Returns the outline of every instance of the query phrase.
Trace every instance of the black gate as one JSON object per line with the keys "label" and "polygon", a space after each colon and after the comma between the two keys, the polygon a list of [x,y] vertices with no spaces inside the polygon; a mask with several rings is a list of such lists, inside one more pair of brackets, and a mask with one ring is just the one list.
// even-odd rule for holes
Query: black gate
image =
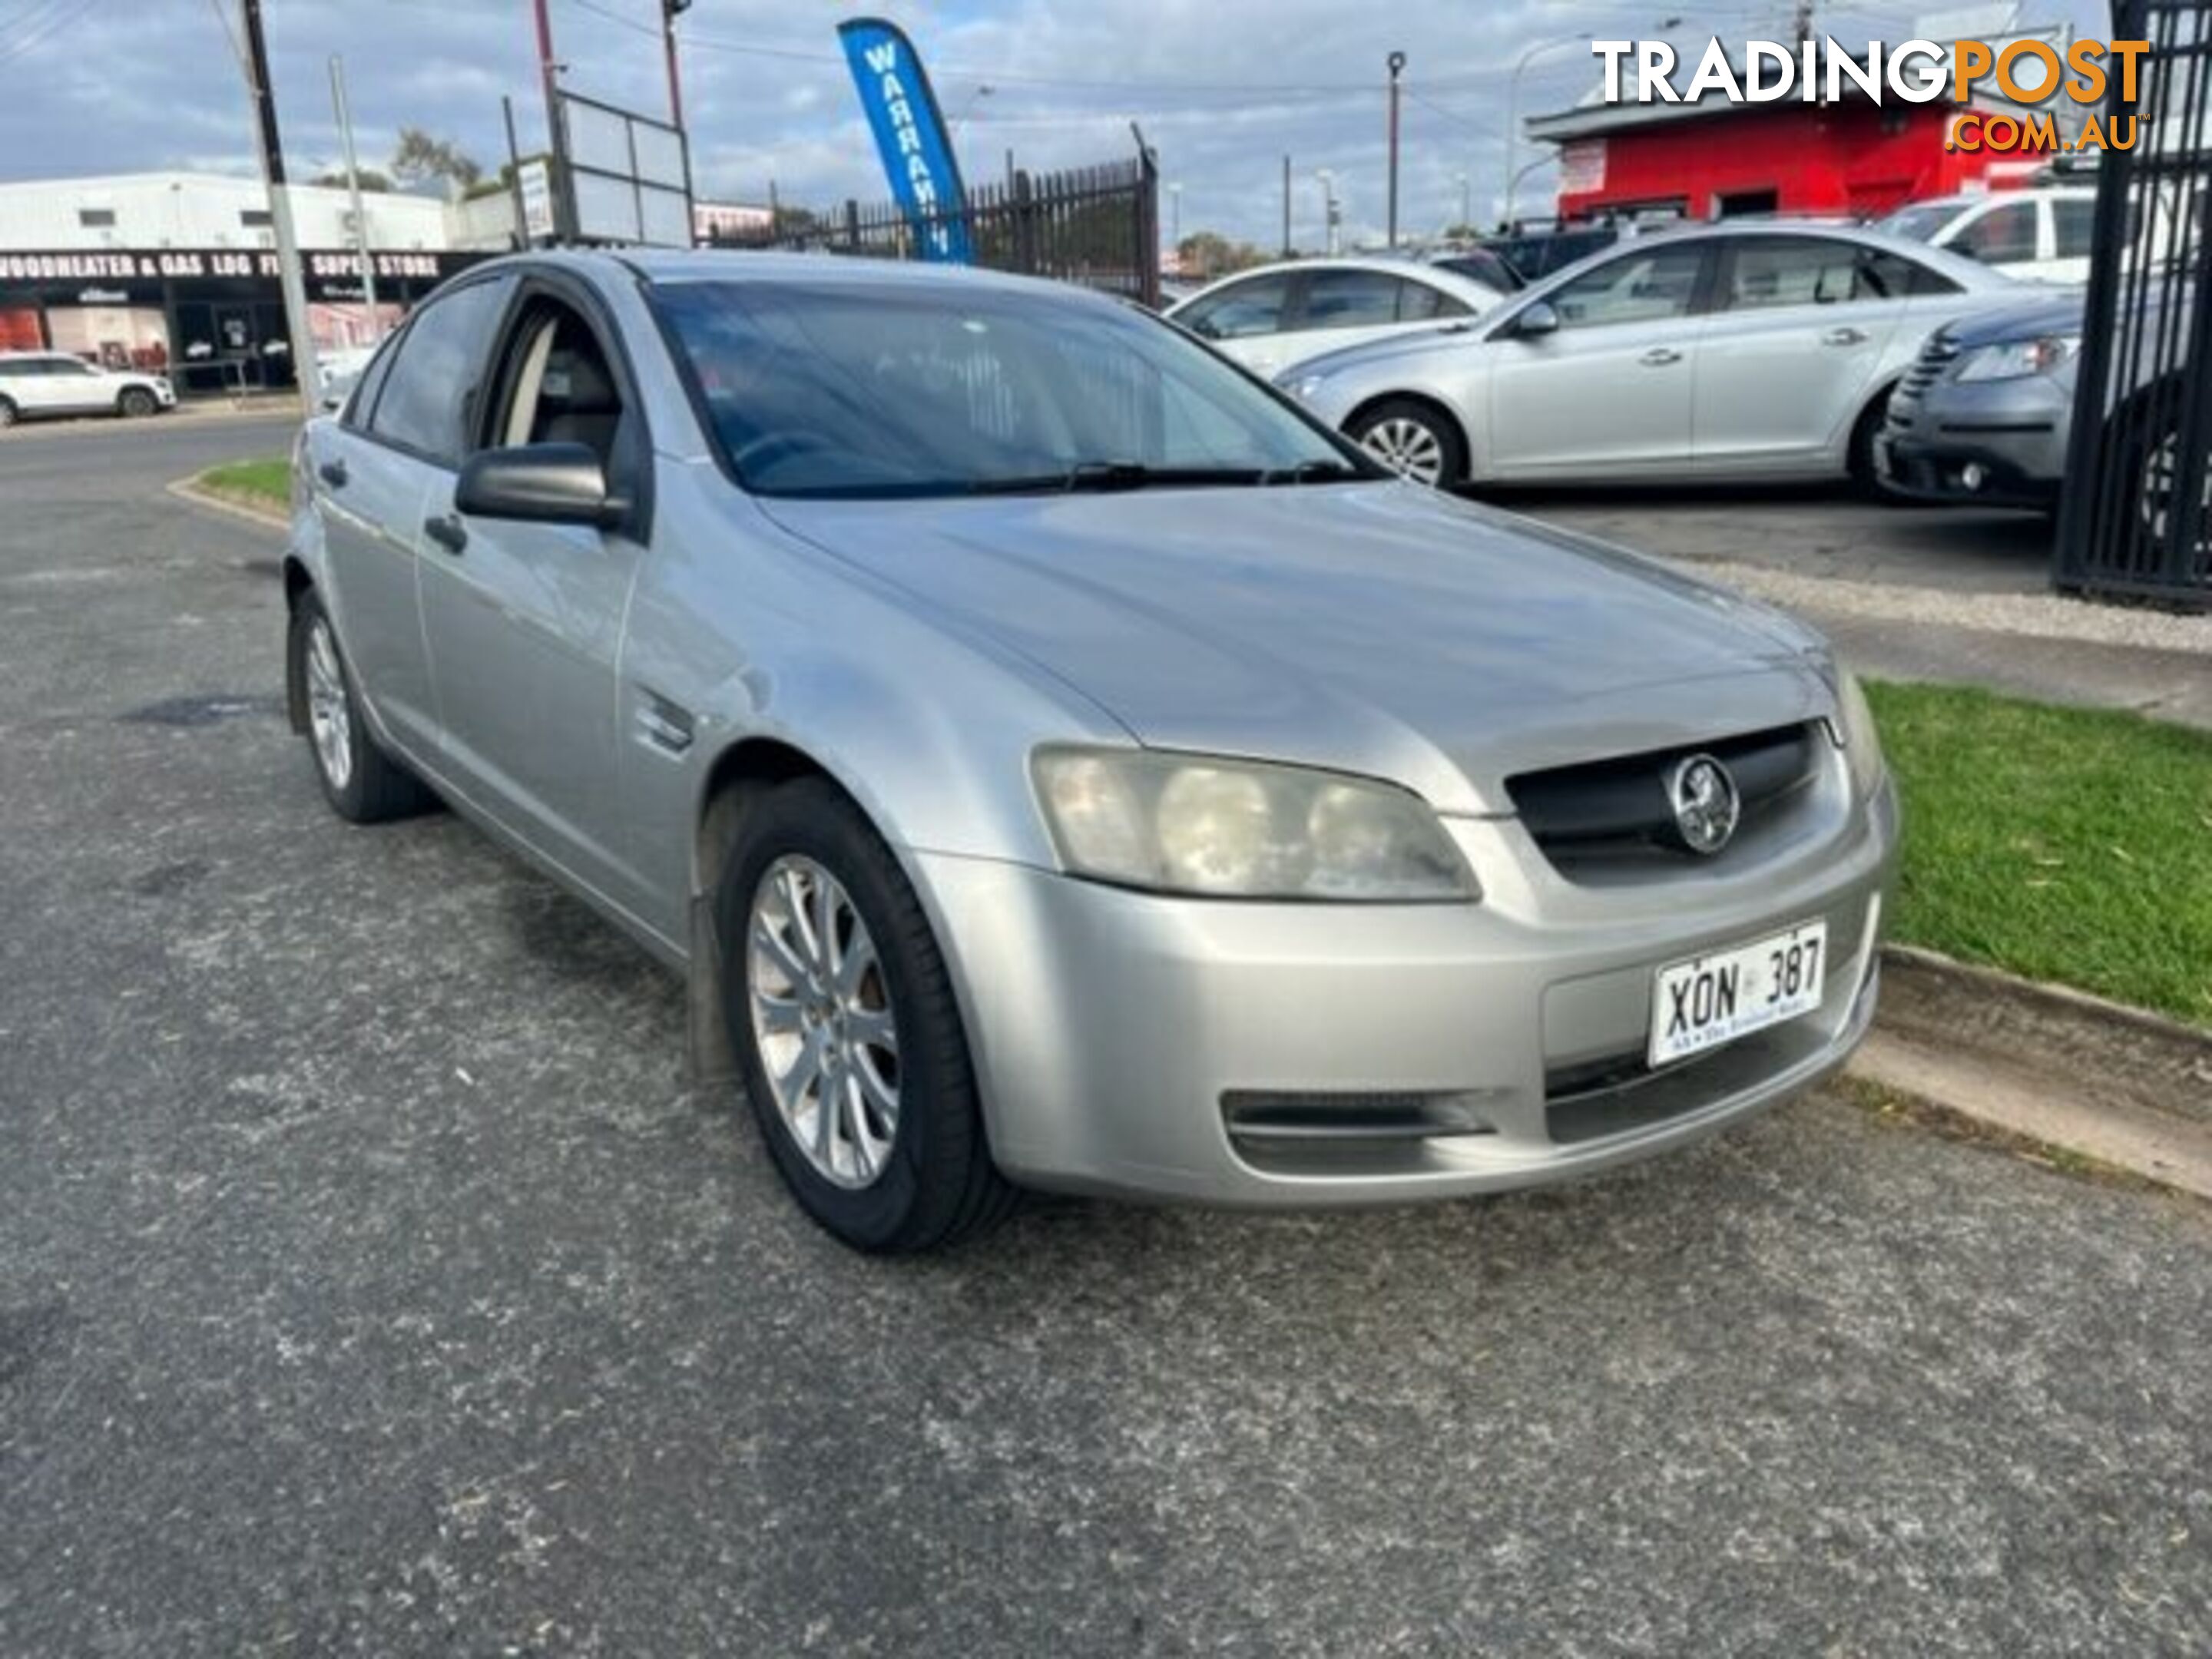
{"label": "black gate", "polygon": [[2212,4],[2206,0],[2112,0],[2112,39],[2150,41],[2132,106],[2120,101],[2117,61],[2108,124],[2135,143],[2101,154],[2094,252],[2057,548],[2056,583],[2063,591],[2212,608],[2212,235],[2205,205],[2212,181]]}
{"label": "black gate", "polygon": [[[938,217],[964,222],[976,263],[991,269],[1050,277],[1114,292],[1157,307],[1160,277],[1157,165],[1148,149],[1125,161],[1039,175],[1017,171],[1009,180],[969,188],[965,213]],[[780,209],[774,228],[716,235],[714,246],[805,250],[897,258],[917,257],[916,237],[903,211],[892,202],[866,206],[851,200],[830,213]]]}

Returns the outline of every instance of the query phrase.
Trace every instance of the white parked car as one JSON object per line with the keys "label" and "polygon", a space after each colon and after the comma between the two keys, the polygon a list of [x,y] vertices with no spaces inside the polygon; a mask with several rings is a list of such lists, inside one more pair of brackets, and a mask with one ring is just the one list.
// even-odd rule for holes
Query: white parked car
{"label": "white parked car", "polygon": [[1255,373],[1269,377],[1326,352],[1471,319],[1496,307],[1506,296],[1502,289],[1448,270],[1389,258],[1350,258],[1290,263],[1262,267],[1222,280],[1164,313]]}
{"label": "white parked car", "polygon": [[0,427],[10,426],[21,419],[94,414],[140,417],[173,408],[176,399],[171,383],[163,376],[103,369],[68,353],[49,352],[0,352]]}
{"label": "white parked car", "polygon": [[1879,228],[1893,234],[1964,255],[2016,279],[2070,285],[2087,283],[2094,241],[2096,191],[2094,186],[2061,185],[1991,192],[1972,192],[1912,202],[1881,221]]}

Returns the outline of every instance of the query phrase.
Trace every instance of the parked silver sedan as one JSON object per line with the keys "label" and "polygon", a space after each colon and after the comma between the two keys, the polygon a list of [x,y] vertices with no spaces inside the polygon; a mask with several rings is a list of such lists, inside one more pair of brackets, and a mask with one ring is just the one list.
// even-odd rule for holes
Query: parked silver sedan
{"label": "parked silver sedan", "polygon": [[1167,324],[1099,296],[980,273],[744,255],[538,254],[480,266],[418,308],[338,415],[305,428],[289,559],[290,706],[334,808],[368,821],[445,799],[690,976],[696,1062],[739,1075],[775,1162],[805,1208],[845,1241],[884,1252],[942,1244],[991,1222],[1024,1185],[1260,1206],[1314,1206],[1475,1194],[1583,1174],[1684,1142],[1806,1085],[1839,1065],[1869,1022],[1896,809],[1867,708],[1816,635],[1778,614],[1578,540],[1406,485]]}
{"label": "parked silver sedan", "polygon": [[1869,230],[1777,222],[1643,235],[1533,286],[1466,329],[1419,335],[1311,359],[1279,382],[1387,464],[1425,483],[1854,478],[1871,487],[1876,477],[1873,447],[1890,392],[1942,325],[2022,291],[2019,284],[1969,259]]}

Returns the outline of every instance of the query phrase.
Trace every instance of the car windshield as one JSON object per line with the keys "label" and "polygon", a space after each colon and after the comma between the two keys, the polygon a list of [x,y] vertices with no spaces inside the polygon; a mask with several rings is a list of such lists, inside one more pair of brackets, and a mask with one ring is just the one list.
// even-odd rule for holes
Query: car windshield
{"label": "car windshield", "polygon": [[1130,309],[1039,289],[842,281],[821,284],[749,281],[665,283],[654,295],[731,466],[749,489],[768,495],[848,498],[1315,483],[1378,476],[1320,428],[1174,328]]}
{"label": "car windshield", "polygon": [[1903,208],[1880,222],[1879,228],[1906,240],[1929,244],[1972,204],[1955,203],[1930,203]]}

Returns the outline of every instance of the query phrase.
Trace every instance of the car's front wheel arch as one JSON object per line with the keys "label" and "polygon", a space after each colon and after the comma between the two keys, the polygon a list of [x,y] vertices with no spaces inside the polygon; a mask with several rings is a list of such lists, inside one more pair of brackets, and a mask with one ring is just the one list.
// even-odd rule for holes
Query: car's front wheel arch
{"label": "car's front wheel arch", "polygon": [[1459,415],[1438,398],[1418,392],[1390,392],[1370,398],[1356,407],[1341,424],[1344,433],[1365,447],[1368,433],[1395,416],[1421,419],[1436,433],[1440,444],[1442,471],[1435,483],[1444,489],[1469,482],[1472,439]]}

